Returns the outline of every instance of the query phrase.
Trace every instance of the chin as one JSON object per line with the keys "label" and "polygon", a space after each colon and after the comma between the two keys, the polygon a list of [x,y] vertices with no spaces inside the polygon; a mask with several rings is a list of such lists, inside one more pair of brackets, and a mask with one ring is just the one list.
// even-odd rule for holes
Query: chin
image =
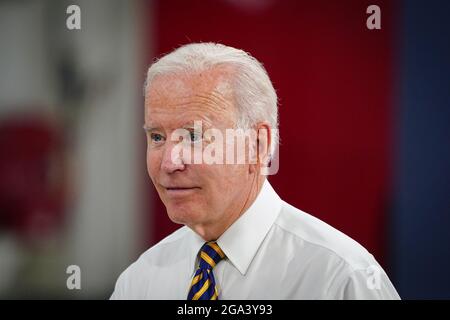
{"label": "chin", "polygon": [[171,221],[178,224],[189,225],[197,223],[201,219],[202,213],[201,215],[202,210],[193,206],[185,205],[170,205],[166,206],[168,216]]}

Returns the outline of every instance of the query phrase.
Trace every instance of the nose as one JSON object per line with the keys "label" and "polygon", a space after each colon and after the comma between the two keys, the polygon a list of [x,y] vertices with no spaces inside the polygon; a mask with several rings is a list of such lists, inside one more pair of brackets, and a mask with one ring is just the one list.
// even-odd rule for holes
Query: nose
{"label": "nose", "polygon": [[178,144],[167,142],[164,152],[163,157],[161,164],[161,169],[165,172],[169,174],[173,173],[177,171],[184,171],[186,167],[185,163],[183,161],[181,151],[182,153],[181,146]]}

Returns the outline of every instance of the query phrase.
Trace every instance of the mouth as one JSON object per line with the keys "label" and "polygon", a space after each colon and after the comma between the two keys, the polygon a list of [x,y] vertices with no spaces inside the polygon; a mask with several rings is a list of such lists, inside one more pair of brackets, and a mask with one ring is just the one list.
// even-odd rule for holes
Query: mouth
{"label": "mouth", "polygon": [[171,187],[164,187],[164,188],[169,196],[182,196],[191,194],[196,191],[200,189],[199,187],[184,187],[175,186]]}

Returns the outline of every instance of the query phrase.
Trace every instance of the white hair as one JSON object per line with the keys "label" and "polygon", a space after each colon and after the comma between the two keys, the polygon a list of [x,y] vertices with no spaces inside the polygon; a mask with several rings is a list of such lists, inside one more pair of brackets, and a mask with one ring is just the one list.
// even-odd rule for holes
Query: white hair
{"label": "white hair", "polygon": [[234,70],[232,78],[230,81],[238,112],[238,117],[236,125],[238,128],[249,129],[257,123],[263,121],[269,122],[271,129],[271,149],[272,155],[279,141],[278,126],[278,110],[277,95],[267,72],[261,63],[248,53],[242,50],[216,43],[191,43],[180,47],[170,53],[165,55],[156,61],[149,67],[144,87],[144,96],[147,92],[152,80],[157,76],[180,73],[190,74],[189,73],[206,71],[221,66],[231,66]]}

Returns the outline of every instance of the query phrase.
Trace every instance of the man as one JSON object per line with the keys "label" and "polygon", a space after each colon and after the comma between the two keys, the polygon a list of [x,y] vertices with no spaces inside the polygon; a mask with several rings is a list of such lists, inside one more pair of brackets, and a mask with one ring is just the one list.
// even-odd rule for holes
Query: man
{"label": "man", "polygon": [[[281,200],[263,174],[278,145],[277,95],[265,70],[259,62],[244,51],[214,43],[196,43],[183,46],[155,62],[148,71],[145,89],[145,128],[148,143],[147,156],[148,173],[167,210],[169,219],[184,226],[148,250],[119,276],[112,299],[399,299],[398,295],[385,273],[372,256],[356,242],[330,226]],[[233,142],[243,136],[245,142],[239,146]],[[221,139],[231,131],[234,139]],[[245,156],[239,162],[235,156],[243,152]]]}

